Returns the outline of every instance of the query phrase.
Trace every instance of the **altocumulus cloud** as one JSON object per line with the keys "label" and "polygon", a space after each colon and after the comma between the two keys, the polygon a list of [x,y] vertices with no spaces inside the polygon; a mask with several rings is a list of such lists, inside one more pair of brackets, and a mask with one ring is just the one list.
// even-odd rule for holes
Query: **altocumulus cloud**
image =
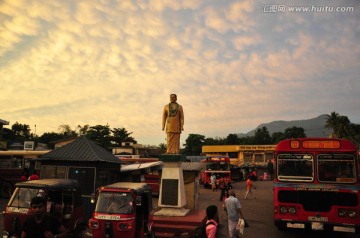
{"label": "altocumulus cloud", "polygon": [[[309,1],[305,0],[289,1],[220,1],[216,0],[182,1],[114,1],[86,0],[81,1],[5,0],[0,3],[0,72],[2,85],[0,117],[13,123],[18,122],[37,127],[37,133],[56,131],[60,124],[69,124],[74,130],[77,125],[103,125],[108,124],[112,127],[125,127],[139,143],[156,145],[164,142],[165,135],[161,130],[161,115],[163,106],[169,102],[169,93],[176,93],[185,111],[185,131],[182,137],[183,143],[189,133],[223,137],[231,133],[245,133],[261,123],[276,120],[291,120],[306,119],[334,111],[347,115],[352,122],[359,123],[360,117],[357,112],[360,107],[359,58],[359,3],[355,0],[343,2],[332,0]],[[307,5],[350,6],[354,8],[354,12],[289,12],[286,7]],[[266,12],[270,4],[274,6],[285,5],[285,12]]]}

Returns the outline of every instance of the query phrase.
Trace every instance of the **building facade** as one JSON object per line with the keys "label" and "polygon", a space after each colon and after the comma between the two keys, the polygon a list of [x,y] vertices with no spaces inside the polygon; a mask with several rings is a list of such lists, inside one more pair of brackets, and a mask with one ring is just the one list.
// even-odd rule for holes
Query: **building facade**
{"label": "building facade", "polygon": [[262,166],[266,165],[269,159],[272,160],[274,152],[276,145],[210,145],[206,146],[202,146],[202,154],[206,156],[226,156],[230,157],[231,164],[236,165],[249,164],[253,164]]}

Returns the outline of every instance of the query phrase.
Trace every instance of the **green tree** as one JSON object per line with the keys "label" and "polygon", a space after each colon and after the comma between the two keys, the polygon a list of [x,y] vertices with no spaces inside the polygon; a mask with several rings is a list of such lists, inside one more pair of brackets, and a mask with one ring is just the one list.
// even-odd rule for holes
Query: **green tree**
{"label": "green tree", "polygon": [[287,138],[302,138],[306,137],[305,131],[302,127],[298,127],[294,126],[293,127],[285,129],[284,137]]}
{"label": "green tree", "polygon": [[328,129],[332,130],[333,132],[334,137],[338,137],[339,136],[338,132],[338,128],[339,118],[340,117],[339,113],[335,112],[331,112],[331,114],[326,116],[325,128]]}
{"label": "green tree", "polygon": [[60,133],[61,134],[65,136],[65,138],[76,137],[77,137],[77,135],[76,131],[71,129],[70,125],[65,124],[58,126],[58,130]]}
{"label": "green tree", "polygon": [[129,132],[124,128],[114,128],[110,131],[113,133],[112,140],[115,144],[121,146],[122,142],[126,139],[130,139],[129,138],[135,141],[134,138],[130,137],[129,136],[134,132]]}
{"label": "green tree", "polygon": [[23,124],[21,124],[17,122],[14,124],[13,124],[11,128],[14,133],[16,139],[21,140],[29,140],[31,135],[30,132],[31,131],[29,125]]}
{"label": "green tree", "polygon": [[355,143],[353,144],[359,145],[360,143],[360,124],[358,124],[350,123],[349,128],[349,135],[350,133],[349,139],[353,141]]}
{"label": "green tree", "polygon": [[246,137],[239,138],[239,144],[242,145],[249,145],[254,144],[254,137],[250,136],[246,136]]}
{"label": "green tree", "polygon": [[47,144],[50,149],[54,149],[55,143],[55,142],[66,138],[63,134],[52,132],[47,132],[38,137],[38,142],[42,143]]}
{"label": "green tree", "polygon": [[237,135],[235,134],[229,134],[226,139],[226,144],[231,145],[235,145],[239,144],[239,139]]}
{"label": "green tree", "polygon": [[158,147],[162,150],[166,151],[166,147],[167,147],[165,143],[160,143]]}
{"label": "green tree", "polygon": [[343,116],[338,113],[334,111],[335,112],[331,112],[331,114],[327,116],[325,124],[325,128],[334,130],[333,131],[334,137],[341,138],[343,138],[349,136],[350,130],[350,121],[347,116]]}
{"label": "green tree", "polygon": [[3,139],[7,141],[14,141],[16,138],[15,132],[12,130],[7,128],[3,128]]}
{"label": "green tree", "polygon": [[187,142],[183,145],[185,146],[184,150],[184,154],[191,156],[191,155],[195,156],[196,155],[200,155],[202,152],[202,145],[203,145],[205,140],[205,136],[204,135],[194,134],[189,134],[189,135],[185,142]]}
{"label": "green tree", "polygon": [[81,136],[82,136],[86,135],[87,131],[88,131],[90,126],[87,124],[83,126],[79,125],[77,127],[78,131],[78,135]]}
{"label": "green tree", "polygon": [[285,139],[285,134],[282,132],[274,132],[273,134],[272,132],[271,140],[273,144],[276,144],[281,141]]}
{"label": "green tree", "polygon": [[258,145],[262,145],[271,144],[271,138],[268,130],[265,126],[261,128],[257,128],[255,131],[254,139],[253,143]]}
{"label": "green tree", "polygon": [[108,148],[112,146],[111,140],[112,142],[112,140],[110,127],[107,125],[105,126],[101,125],[97,125],[95,126],[91,126],[87,132],[85,136],[91,140],[92,140],[100,145],[105,148]]}
{"label": "green tree", "polygon": [[219,143],[219,140],[209,137],[205,139],[203,143],[203,145],[219,145],[220,141]]}
{"label": "green tree", "polygon": [[338,130],[338,135],[340,138],[344,138],[349,136],[350,125],[350,121],[347,116],[340,116],[338,121],[337,132]]}

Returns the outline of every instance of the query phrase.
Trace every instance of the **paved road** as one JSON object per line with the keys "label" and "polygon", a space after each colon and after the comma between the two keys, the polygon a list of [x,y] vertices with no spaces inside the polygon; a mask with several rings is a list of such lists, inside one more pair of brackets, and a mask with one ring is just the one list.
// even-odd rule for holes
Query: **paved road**
{"label": "paved road", "polygon": [[[242,211],[246,219],[251,227],[245,228],[243,237],[246,238],[321,238],[359,238],[359,235],[344,233],[331,233],[308,231],[299,230],[279,231],[274,224],[272,214],[273,216],[273,199],[272,182],[268,181],[258,181],[253,184],[258,188],[254,192],[256,199],[250,199],[246,200],[244,199],[245,187],[245,182],[239,182],[233,183],[236,195],[240,200],[242,207]],[[222,209],[221,203],[219,200],[219,192],[214,192],[210,190],[200,189],[200,209],[205,209],[208,205],[213,204],[218,205],[221,225],[219,231],[220,238],[228,238],[226,226],[226,214]]]}
{"label": "paved road", "polygon": [[[243,213],[249,223],[250,227],[245,228],[244,238],[324,238],[352,238],[359,237],[359,235],[344,233],[329,233],[297,230],[283,231],[279,231],[274,225],[272,217],[273,211],[273,207],[272,182],[268,181],[259,181],[254,183],[257,188],[254,192],[257,198],[248,200],[244,200],[245,182],[237,182],[233,184],[237,197],[239,198],[243,208]],[[222,209],[222,204],[219,200],[220,191],[214,192],[209,189],[205,189],[201,187],[199,193],[199,206],[203,211],[209,205],[214,204],[218,206],[219,210],[220,223],[219,234],[219,238],[228,238],[226,226],[226,214]],[[3,211],[7,201],[4,199],[0,199],[0,211]],[[3,227],[3,219],[1,213],[0,218],[0,235],[2,235]]]}

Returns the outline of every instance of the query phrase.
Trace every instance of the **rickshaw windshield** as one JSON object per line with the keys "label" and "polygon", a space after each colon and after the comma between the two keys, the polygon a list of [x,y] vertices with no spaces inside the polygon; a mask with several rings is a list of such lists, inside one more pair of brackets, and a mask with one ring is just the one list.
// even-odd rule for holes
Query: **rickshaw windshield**
{"label": "rickshaw windshield", "polygon": [[42,189],[28,188],[17,188],[13,194],[8,205],[9,206],[13,207],[30,208],[30,204],[31,200],[33,197],[38,196],[44,197],[46,196],[46,192]]}
{"label": "rickshaw windshield", "polygon": [[129,214],[133,213],[134,209],[133,202],[133,198],[131,194],[129,193],[104,192],[100,192],[98,198],[95,210],[95,212],[108,213],[112,213]]}

